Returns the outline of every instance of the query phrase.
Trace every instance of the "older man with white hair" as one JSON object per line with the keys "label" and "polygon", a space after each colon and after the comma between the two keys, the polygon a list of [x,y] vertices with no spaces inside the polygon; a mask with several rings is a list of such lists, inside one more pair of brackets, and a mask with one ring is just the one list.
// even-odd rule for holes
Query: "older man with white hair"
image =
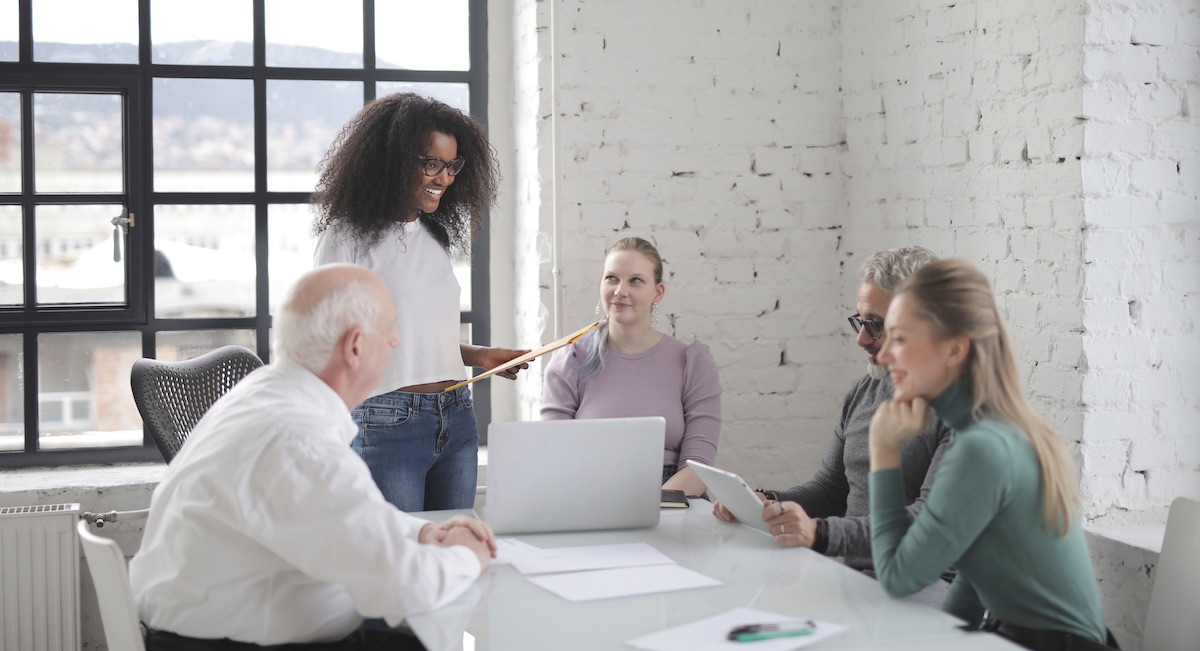
{"label": "older man with white hair", "polygon": [[[348,413],[375,387],[400,336],[394,329],[396,312],[385,284],[373,272],[352,264],[322,266],[298,279],[274,321],[276,363],[255,371],[220,399],[202,419],[156,489],[141,549],[130,564],[130,580],[150,651],[228,649],[351,650],[374,648],[371,636],[359,629],[365,617],[380,618],[395,626],[408,614],[438,607],[461,595],[488,566],[496,541],[486,524],[461,515],[436,525],[406,514],[386,503],[361,458],[348,446],[358,429]],[[390,634],[387,649],[404,648],[406,643]],[[421,648],[411,636],[407,646]]]}

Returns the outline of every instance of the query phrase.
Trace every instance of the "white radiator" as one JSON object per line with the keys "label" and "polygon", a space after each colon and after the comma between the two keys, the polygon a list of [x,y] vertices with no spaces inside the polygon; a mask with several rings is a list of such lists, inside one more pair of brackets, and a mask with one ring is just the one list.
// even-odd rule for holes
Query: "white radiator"
{"label": "white radiator", "polygon": [[0,651],[78,651],[80,647],[79,581],[80,561],[79,545],[75,528],[80,512],[80,504],[57,504],[44,506],[0,507]]}

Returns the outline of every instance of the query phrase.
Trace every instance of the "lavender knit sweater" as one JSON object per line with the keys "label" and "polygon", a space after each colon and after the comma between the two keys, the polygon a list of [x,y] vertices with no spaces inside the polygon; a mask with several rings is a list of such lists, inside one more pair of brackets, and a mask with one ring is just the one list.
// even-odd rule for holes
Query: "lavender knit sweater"
{"label": "lavender knit sweater", "polygon": [[608,348],[602,372],[581,379],[579,367],[586,354],[574,344],[555,352],[545,370],[541,417],[546,420],[662,416],[667,420],[663,465],[679,464],[692,459],[708,464],[714,464],[721,423],[721,391],[718,368],[707,346],[699,342],[685,344],[665,334],[660,342],[648,350],[635,355],[626,355]]}

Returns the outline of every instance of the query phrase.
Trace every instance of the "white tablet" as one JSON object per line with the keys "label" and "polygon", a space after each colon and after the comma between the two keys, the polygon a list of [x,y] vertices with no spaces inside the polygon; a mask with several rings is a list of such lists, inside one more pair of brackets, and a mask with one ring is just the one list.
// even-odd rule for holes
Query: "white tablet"
{"label": "white tablet", "polygon": [[737,474],[706,465],[691,459],[688,464],[705,484],[709,494],[717,498],[740,522],[769,534],[769,525],[762,519],[763,503],[750,487]]}

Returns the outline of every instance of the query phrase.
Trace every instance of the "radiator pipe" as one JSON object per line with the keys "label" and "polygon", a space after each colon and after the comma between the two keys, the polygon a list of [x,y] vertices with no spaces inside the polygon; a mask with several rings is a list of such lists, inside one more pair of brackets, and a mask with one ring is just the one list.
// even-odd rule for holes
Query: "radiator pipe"
{"label": "radiator pipe", "polygon": [[138,519],[146,518],[149,514],[149,508],[130,511],[111,511],[104,513],[83,512],[79,517],[94,525],[98,528],[102,528],[106,522],[112,521]]}

